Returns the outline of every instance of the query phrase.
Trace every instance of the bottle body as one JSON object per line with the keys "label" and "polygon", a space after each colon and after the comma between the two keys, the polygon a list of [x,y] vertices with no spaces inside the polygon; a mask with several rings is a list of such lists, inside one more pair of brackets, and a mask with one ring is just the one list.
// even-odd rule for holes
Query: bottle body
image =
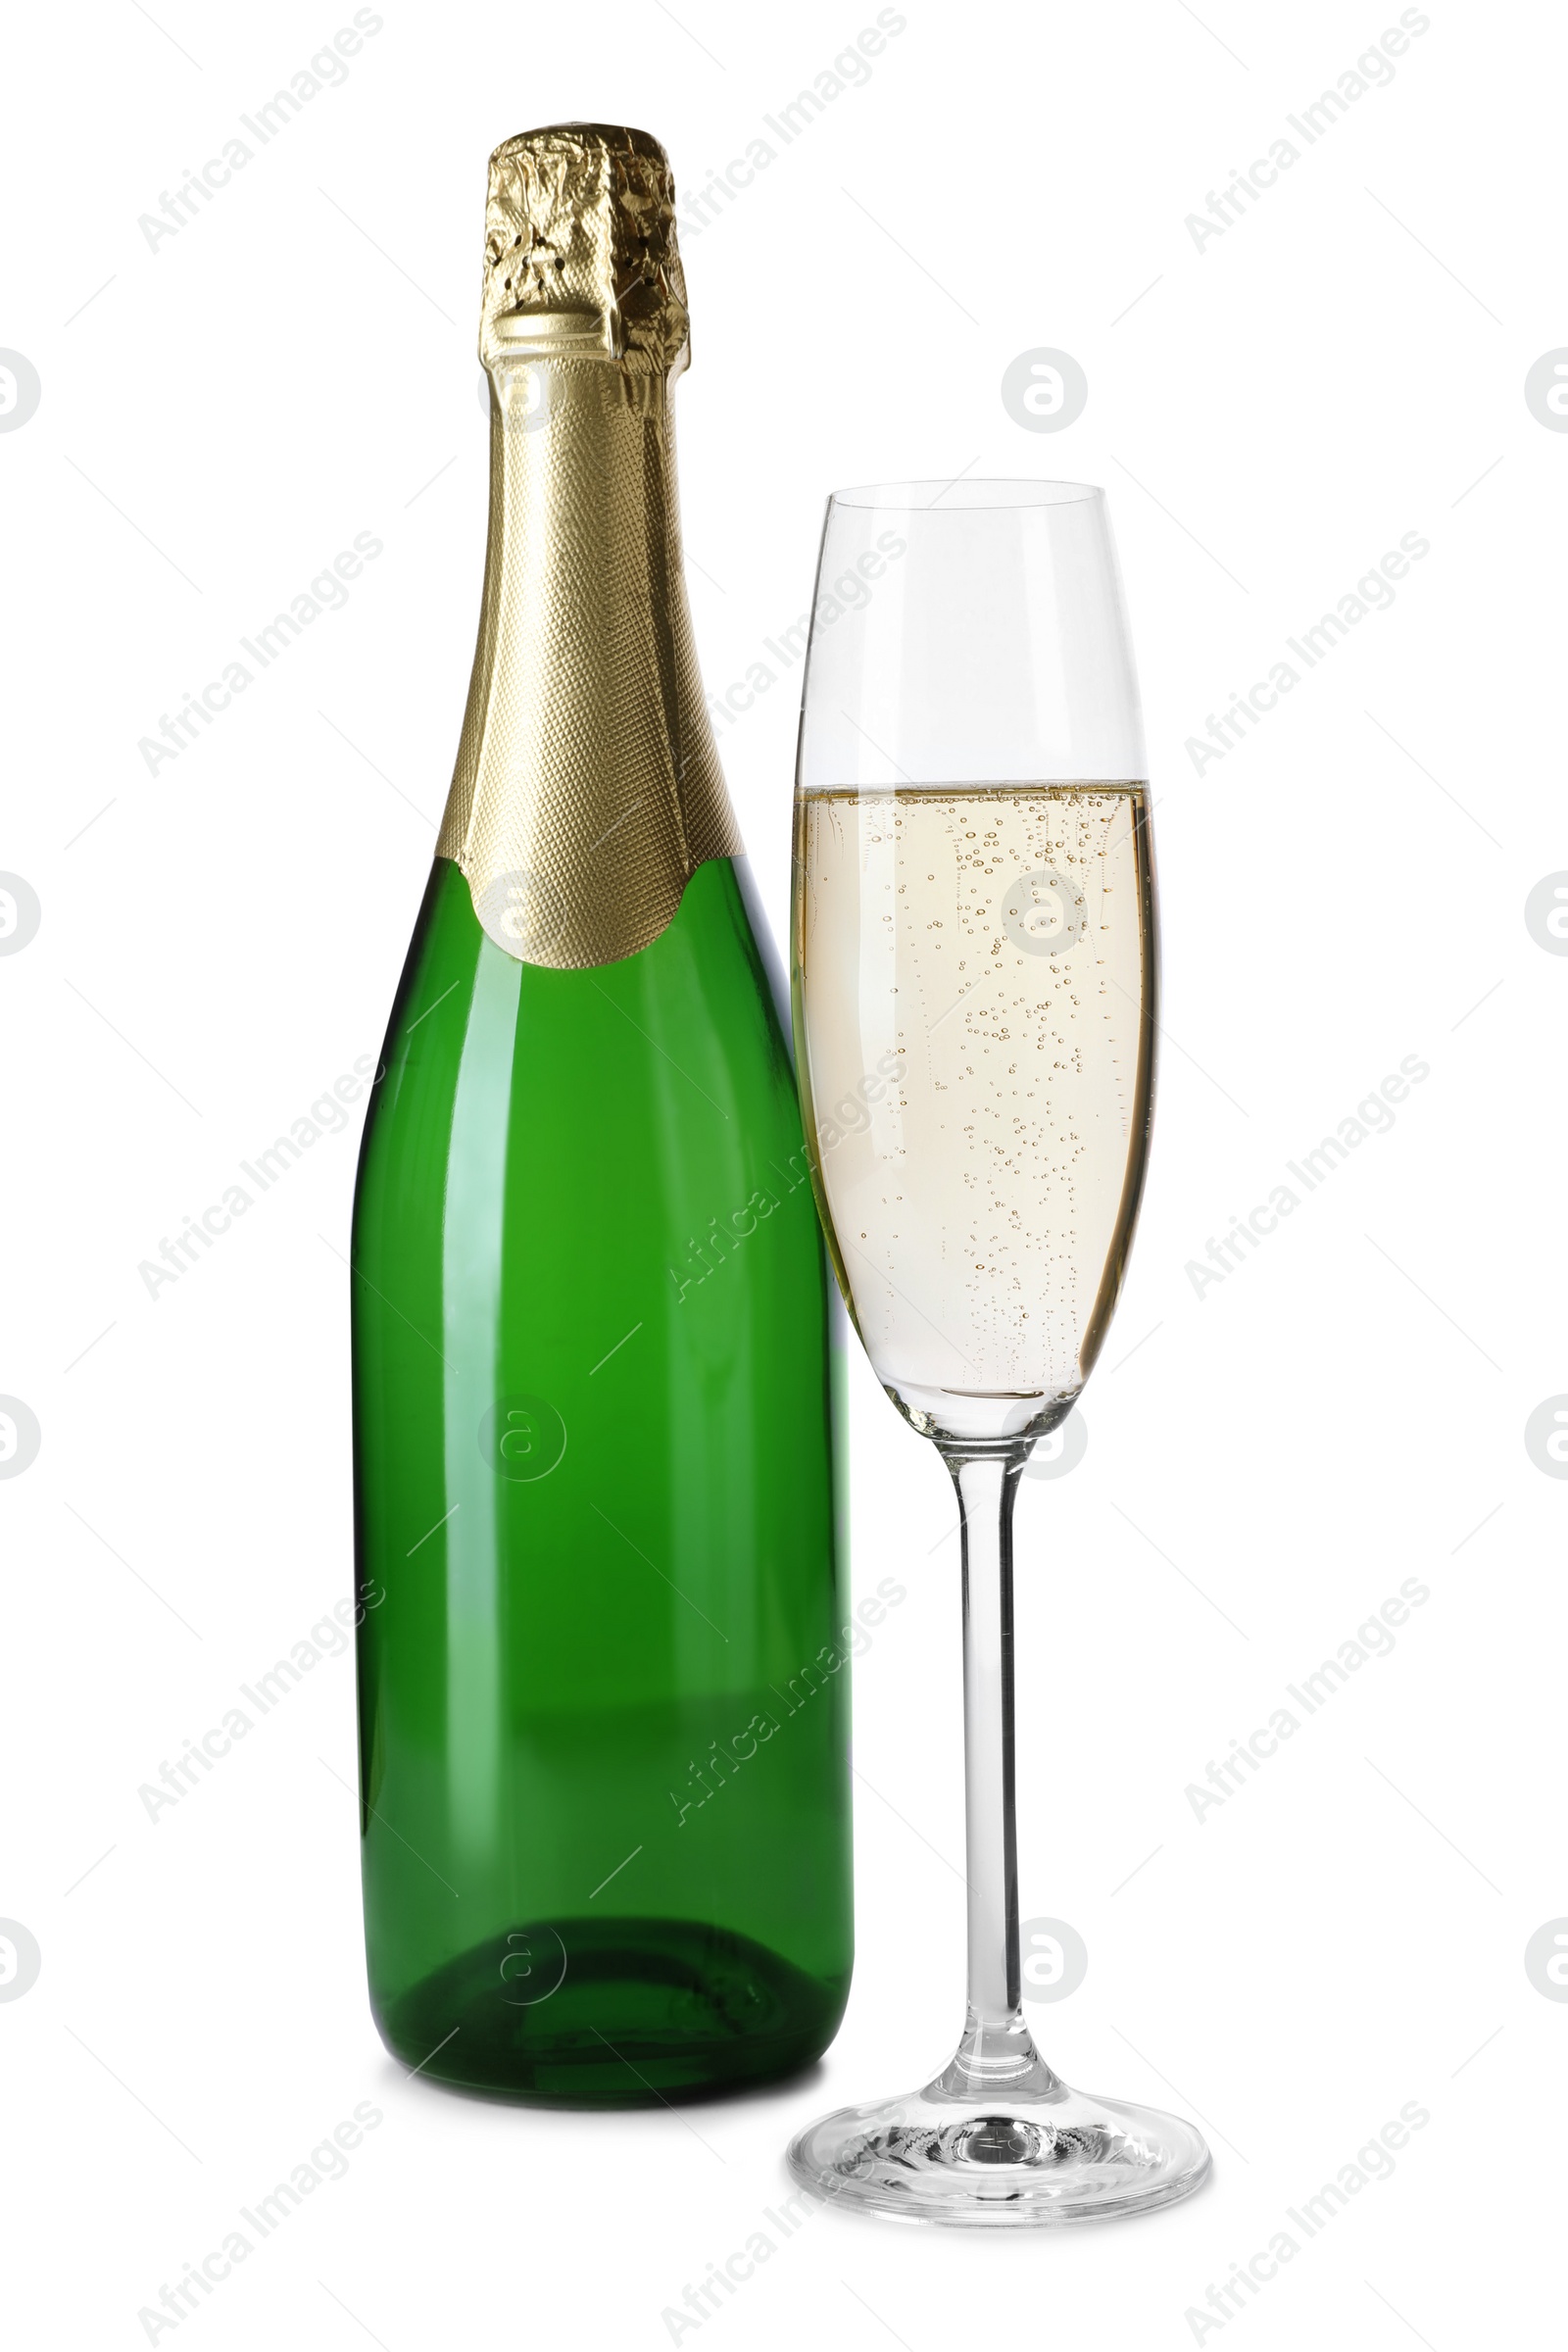
{"label": "bottle body", "polygon": [[511,956],[481,927],[466,876],[438,858],[400,990],[366,1130],[355,1213],[353,1298],[365,1902],[371,2004],[387,2045],[429,2077],[540,2102],[631,2105],[779,2075],[819,2055],[842,2016],[851,1964],[845,1613],[838,1585],[826,1284],[792,1073],[735,861],[715,857],[698,865],[666,929],[636,954],[582,969],[554,969]]}

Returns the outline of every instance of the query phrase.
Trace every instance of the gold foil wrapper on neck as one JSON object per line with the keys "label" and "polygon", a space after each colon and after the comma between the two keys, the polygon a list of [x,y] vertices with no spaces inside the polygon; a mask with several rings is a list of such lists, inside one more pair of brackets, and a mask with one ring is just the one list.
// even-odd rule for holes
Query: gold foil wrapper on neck
{"label": "gold foil wrapper on neck", "polygon": [[480,353],[492,385],[490,534],[478,645],[457,766],[436,853],[462,867],[486,934],[514,957],[558,968],[584,968],[634,955],[668,927],[697,864],[742,852],[704,704],[684,595],[669,387],[688,355],[688,325],[667,159],[647,133],[593,125],[562,125],[507,141],[491,159]]}

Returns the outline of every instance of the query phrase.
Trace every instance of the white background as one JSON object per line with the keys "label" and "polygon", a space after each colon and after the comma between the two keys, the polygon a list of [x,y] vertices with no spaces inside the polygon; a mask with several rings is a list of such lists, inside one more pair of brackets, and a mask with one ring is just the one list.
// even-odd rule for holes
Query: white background
{"label": "white background", "polygon": [[[816,2214],[683,2343],[939,2347],[982,2329],[1017,2343],[1433,2346],[1534,2340],[1561,2220],[1564,2009],[1526,1979],[1526,1939],[1568,1908],[1560,1831],[1563,1488],[1527,1457],[1525,1418],[1567,1385],[1559,1202],[1563,961],[1526,932],[1526,893],[1568,861],[1560,762],[1565,438],[1526,409],[1525,371],[1567,338],[1560,233],[1564,20],[1546,7],[1450,6],[1310,149],[1285,126],[1399,17],[1393,4],[1142,0],[1097,9],[907,0],[906,28],[722,217],[685,239],[696,359],[679,396],[690,581],[707,683],[725,689],[808,605],[823,496],[835,483],[971,470],[1095,479],[1109,488],[1145,685],[1166,924],[1166,1037],[1152,1181],[1123,1306],[1087,1400],[1088,1456],[1067,1478],[1025,1483],[1020,1525],[1022,1911],[1072,1922],[1091,1958],[1073,1997],[1030,2014],[1069,2080],[1199,2115],[1217,2162],[1199,2198],[1139,2223],[999,2242]],[[371,2030],[361,1962],[349,1659],[330,1659],[177,1807],[149,1822],[136,1790],[351,1589],[345,1250],[357,1134],[332,1136],[155,1300],[136,1268],[380,1038],[450,777],[481,584],[486,455],[474,348],[487,151],[505,134],[573,116],[648,126],[695,188],[875,20],[870,0],[541,9],[391,0],[351,67],[156,251],[137,224],[351,18],[347,5],[103,1],[15,25],[1,171],[10,247],[0,338],[39,370],[38,413],[0,440],[8,673],[1,859],[42,902],[37,938],[0,963],[8,1135],[2,1390],[38,1415],[39,1457],[1,1488],[6,1837],[0,1909],[38,1938],[38,1982],[0,2009],[10,2324],[19,2343],[111,2346],[360,2100],[385,2116],[351,2161],[172,2332],[193,2346],[664,2345],[684,2289],[768,2226],[788,2134],[825,2106],[913,2085],[949,2054],[962,2011],[956,1553],[945,1475],[855,1361],[855,1583],[909,1585],[857,1674],[858,1972],[846,2028],[811,2078],[734,2103],[611,2119],[490,2108],[404,2079]],[[363,531],[385,553],[193,746],[150,775],[137,744]],[[1184,1268],[1408,1054],[1431,1076],[1241,1268],[1199,1297]],[[1431,552],[1245,741],[1199,775],[1183,746],[1409,531]],[[1409,1577],[1429,1599],[1244,1788],[1199,1819],[1186,1792]],[[741,820],[781,932],[798,670],[721,735]],[[1072,353],[1090,382],[1085,414],[1055,436],[1022,430],[999,396],[1007,363],[1037,346]],[[1409,2101],[1431,2121],[1311,2241],[1285,2220]],[[1301,160],[1201,250],[1184,220],[1283,133]],[[1301,2250],[1212,2334],[1184,2315],[1284,2227]]]}

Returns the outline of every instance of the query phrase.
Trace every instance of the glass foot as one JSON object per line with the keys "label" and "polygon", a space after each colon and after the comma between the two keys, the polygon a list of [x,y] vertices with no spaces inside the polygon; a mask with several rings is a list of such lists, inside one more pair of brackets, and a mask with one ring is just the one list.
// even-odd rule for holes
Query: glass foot
{"label": "glass foot", "polygon": [[795,2138],[788,2151],[789,2170],[805,2186],[833,2203],[895,2218],[959,2226],[1023,2227],[1115,2218],[1171,2203],[1197,2190],[1211,2169],[1208,2147],[1193,2126],[1158,2110],[1071,2090],[1040,2061],[1035,2081],[983,2090],[952,2080],[956,2070],[905,2097],[841,2109],[816,2121]]}

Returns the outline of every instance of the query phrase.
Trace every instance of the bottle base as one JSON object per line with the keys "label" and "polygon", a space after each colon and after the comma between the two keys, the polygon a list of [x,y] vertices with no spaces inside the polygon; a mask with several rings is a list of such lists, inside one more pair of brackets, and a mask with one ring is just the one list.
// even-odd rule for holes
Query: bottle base
{"label": "bottle base", "polygon": [[678,2102],[780,2078],[813,2062],[833,2038],[848,1996],[848,1979],[816,1979],[752,1938],[697,1922],[612,1918],[532,1923],[478,1944],[387,2004],[371,2003],[378,2029],[392,2053],[425,2080],[520,2103],[561,2107],[627,2108]]}

